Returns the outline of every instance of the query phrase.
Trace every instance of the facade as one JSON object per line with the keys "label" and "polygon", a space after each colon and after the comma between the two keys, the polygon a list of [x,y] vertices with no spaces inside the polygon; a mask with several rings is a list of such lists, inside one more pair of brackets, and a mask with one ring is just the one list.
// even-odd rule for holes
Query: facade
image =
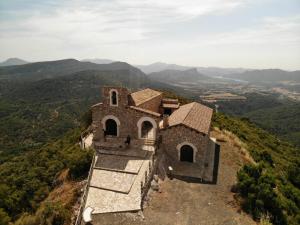
{"label": "facade", "polygon": [[85,224],[86,222],[97,221],[97,217],[104,213],[137,211],[142,209],[142,202],[151,184],[154,174],[168,174],[180,176],[197,178],[203,181],[211,182],[213,178],[214,159],[215,151],[213,143],[210,138],[210,129],[213,110],[196,102],[180,106],[178,99],[169,99],[163,98],[163,93],[150,89],[146,89],[131,93],[126,88],[118,87],[103,87],[102,92],[103,102],[92,106],[92,114],[93,146],[96,151],[88,178],[88,182],[83,197],[82,207],[80,213],[83,223],[80,218],[78,224]]}
{"label": "facade", "polygon": [[200,165],[204,165],[205,155],[209,147],[210,137],[210,127],[213,110],[205,106],[195,102],[180,106],[177,99],[164,99],[162,93],[151,89],[146,89],[131,93],[125,88],[115,87],[104,87],[102,95],[103,97],[103,103],[96,104],[92,107],[93,119],[94,140],[95,145],[103,143],[107,137],[111,139],[119,140],[120,142],[125,141],[128,136],[133,140],[143,140],[149,143],[158,143],[161,149],[171,161],[184,162],[188,162]]}

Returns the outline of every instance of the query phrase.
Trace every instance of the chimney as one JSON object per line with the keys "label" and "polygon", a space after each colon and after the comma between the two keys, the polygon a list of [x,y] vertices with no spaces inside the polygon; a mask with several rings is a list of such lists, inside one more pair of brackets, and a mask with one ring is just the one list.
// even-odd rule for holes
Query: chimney
{"label": "chimney", "polygon": [[165,114],[163,116],[163,128],[166,128],[170,125],[168,123],[169,115]]}

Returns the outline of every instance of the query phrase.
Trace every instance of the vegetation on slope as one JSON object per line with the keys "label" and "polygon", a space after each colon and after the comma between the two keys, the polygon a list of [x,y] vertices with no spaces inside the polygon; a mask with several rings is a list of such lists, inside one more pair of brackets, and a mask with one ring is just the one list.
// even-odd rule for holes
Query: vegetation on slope
{"label": "vegetation on slope", "polygon": [[298,102],[292,101],[286,98],[281,98],[280,95],[272,94],[274,95],[267,94],[250,93],[246,94],[247,100],[244,102],[230,102],[218,103],[220,107],[220,111],[231,115],[248,118],[249,119],[260,127],[278,136],[282,139],[290,142],[294,144],[299,147],[300,145],[300,103]]}
{"label": "vegetation on slope", "polygon": [[[1,182],[0,187],[0,213],[4,214],[9,220],[14,220],[27,213],[32,213],[39,208],[41,202],[47,197],[49,193],[55,186],[55,180],[62,170],[68,168],[73,179],[77,179],[85,175],[89,169],[92,157],[92,151],[87,151],[79,149],[78,141],[80,134],[80,129],[76,129],[68,132],[63,138],[50,143],[39,148],[16,157],[0,165],[0,178]],[[42,213],[48,210],[60,211],[60,204],[48,206],[44,204]]]}
{"label": "vegetation on slope", "polygon": [[249,152],[257,163],[245,165],[238,173],[238,186],[240,194],[243,199],[242,204],[244,209],[248,212],[252,214],[255,219],[258,219],[264,215],[270,215],[272,223],[277,224],[299,224],[300,222],[300,173],[300,164],[299,162],[300,150],[285,142],[280,141],[277,137],[257,127],[246,119],[240,119],[227,116],[223,114],[217,113],[214,117],[213,125],[225,130],[230,131],[239,137],[246,145]]}

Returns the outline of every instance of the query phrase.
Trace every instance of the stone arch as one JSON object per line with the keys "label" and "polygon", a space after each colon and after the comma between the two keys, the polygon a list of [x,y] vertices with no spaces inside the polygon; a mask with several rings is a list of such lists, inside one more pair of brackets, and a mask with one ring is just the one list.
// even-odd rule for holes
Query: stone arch
{"label": "stone arch", "polygon": [[119,94],[117,90],[116,89],[112,89],[109,91],[110,101],[110,105],[113,106],[118,106],[119,101],[118,97],[119,99]]}
{"label": "stone arch", "polygon": [[117,125],[116,128],[117,129],[116,136],[119,137],[120,127],[121,124],[119,119],[116,116],[112,115],[108,115],[104,117],[103,117],[102,121],[101,121],[103,129],[106,130],[107,130],[107,126],[106,128],[107,122],[109,120],[113,120],[116,124]]}
{"label": "stone arch", "polygon": [[[156,138],[157,123],[156,122],[153,118],[149,117],[141,117],[137,123],[138,131],[138,138],[143,139],[151,139],[155,140]],[[146,138],[143,131],[143,127],[145,130],[145,126],[147,127],[147,131],[145,131],[149,133],[147,135]],[[151,123],[152,127],[152,128],[149,126]]]}
{"label": "stone arch", "polygon": [[187,141],[183,142],[177,145],[176,150],[177,148],[178,156],[178,160],[181,161],[181,157],[182,151],[185,147],[186,146],[187,146],[191,148],[193,152],[193,158],[192,162],[195,163],[196,161],[197,150],[196,146],[189,142],[185,142]]}

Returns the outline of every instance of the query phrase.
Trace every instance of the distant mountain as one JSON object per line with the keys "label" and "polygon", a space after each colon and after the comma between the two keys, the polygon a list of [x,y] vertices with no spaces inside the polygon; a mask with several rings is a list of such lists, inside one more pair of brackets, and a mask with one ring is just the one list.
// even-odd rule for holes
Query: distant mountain
{"label": "distant mountain", "polygon": [[194,69],[183,70],[185,71],[171,70],[166,70],[158,72],[156,72],[148,74],[148,77],[154,80],[162,82],[174,83],[179,82],[195,82],[200,81],[211,80],[211,78],[202,74],[199,73],[196,68],[192,68]]}
{"label": "distant mountain", "polygon": [[230,74],[224,75],[224,77],[232,78],[237,79],[244,80],[250,82],[256,82],[261,83],[259,82],[276,83],[285,81],[296,82],[300,82],[300,71],[295,71],[291,72],[278,69],[266,69],[262,70],[255,70],[247,71],[242,73]]}
{"label": "distant mountain", "polygon": [[246,71],[250,71],[250,69],[240,68],[229,68],[211,67],[197,67],[197,70],[201,73],[207,76],[211,76],[214,77],[218,76],[222,76],[230,74],[242,73]]}
{"label": "distant mountain", "polygon": [[94,58],[96,59],[85,59],[80,61],[85,62],[89,62],[97,64],[107,64],[115,62],[115,61],[108,59],[100,59]]}
{"label": "distant mountain", "polygon": [[169,64],[160,62],[156,62],[148,65],[134,65],[145,73],[147,74],[151,73],[158,72],[166,70],[175,70],[182,71],[187,70],[193,68],[191,67],[184,66],[173,64]]}
{"label": "distant mountain", "polygon": [[66,75],[71,74],[82,71],[127,71],[127,74],[131,75],[135,75],[146,78],[146,76],[143,72],[136,68],[126,63],[122,62],[115,62],[108,64],[98,64],[87,62],[83,62],[73,59],[63,59],[65,60],[50,61],[31,63],[23,65],[4,67],[0,67],[0,79],[5,79],[12,80],[10,79],[27,80],[38,80],[52,78]]}
{"label": "distant mountain", "polygon": [[0,63],[0,66],[10,66],[17,65],[21,65],[29,63],[29,62],[26,61],[18,58],[10,58]]}

